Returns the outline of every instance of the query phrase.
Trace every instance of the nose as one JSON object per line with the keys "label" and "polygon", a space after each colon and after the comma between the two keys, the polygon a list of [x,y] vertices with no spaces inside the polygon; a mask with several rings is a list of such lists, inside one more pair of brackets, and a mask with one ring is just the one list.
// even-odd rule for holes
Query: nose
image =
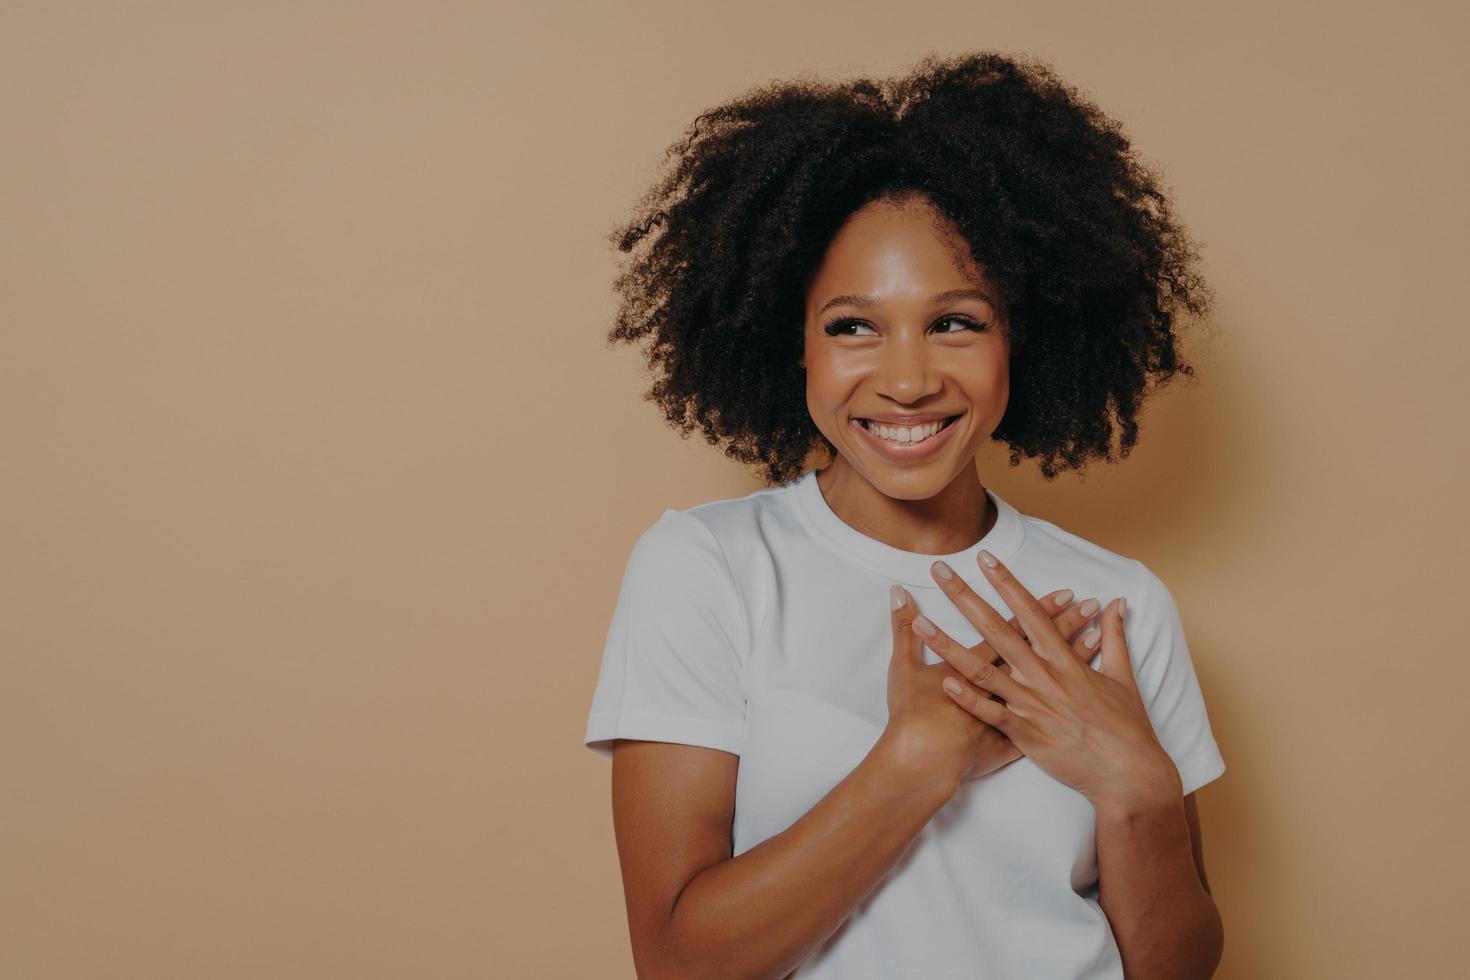
{"label": "nose", "polygon": [[900,403],[915,402],[930,394],[938,392],[942,386],[940,379],[930,362],[930,352],[921,330],[917,337],[906,331],[894,331],[885,341],[880,352],[878,369],[875,379],[876,391]]}

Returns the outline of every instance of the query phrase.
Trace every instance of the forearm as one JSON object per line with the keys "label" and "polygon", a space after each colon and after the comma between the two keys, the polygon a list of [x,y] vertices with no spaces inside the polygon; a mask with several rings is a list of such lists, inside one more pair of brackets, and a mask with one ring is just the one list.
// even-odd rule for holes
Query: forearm
{"label": "forearm", "polygon": [[910,773],[886,738],[882,738],[845,779],[789,827],[740,855],[704,870],[690,881],[676,902],[661,946],[670,975],[681,977],[781,978],[787,975],[809,952],[825,941],[896,863],[930,819],[948,801],[954,786]]}
{"label": "forearm", "polygon": [[1207,980],[1215,973],[1223,948],[1223,928],[1219,912],[1200,880],[1194,860],[1181,787],[1175,780],[1172,786],[1128,803],[1099,805],[1097,809],[1097,845],[1099,881],[1099,903],[1107,914],[1120,951],[1127,980]]}

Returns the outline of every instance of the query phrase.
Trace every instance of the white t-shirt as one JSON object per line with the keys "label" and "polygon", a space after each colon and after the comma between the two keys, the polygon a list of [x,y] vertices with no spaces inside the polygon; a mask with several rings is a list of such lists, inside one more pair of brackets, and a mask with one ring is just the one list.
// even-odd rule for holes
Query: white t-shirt
{"label": "white t-shirt", "polygon": [[[811,470],[785,484],[664,514],[638,538],[629,557],[607,639],[583,742],[608,757],[616,737],[715,747],[739,755],[733,834],[734,856],[787,828],[842,780],[866,755],[887,724],[886,677],[892,651],[888,586],[902,582],[925,614],[957,641],[973,646],[981,637],[929,575],[931,562],[942,557],[996,610],[1013,615],[975,563],[982,546],[1006,563],[1033,596],[1072,587],[1078,599],[1128,597],[1125,631],[1139,686],[1159,740],[1178,768],[1186,795],[1225,772],[1171,593],[1146,566],[1017,510],[986,488],[999,518],[983,539],[961,553],[939,556],[903,551],[864,535],[831,511]],[[1098,902],[1094,807],[1085,797],[1023,756],[989,775],[965,782],[844,925],[803,961],[794,975],[807,980],[914,977],[1010,980],[1021,977],[1123,979],[1121,960],[1110,925]],[[942,661],[924,646],[926,663]]]}

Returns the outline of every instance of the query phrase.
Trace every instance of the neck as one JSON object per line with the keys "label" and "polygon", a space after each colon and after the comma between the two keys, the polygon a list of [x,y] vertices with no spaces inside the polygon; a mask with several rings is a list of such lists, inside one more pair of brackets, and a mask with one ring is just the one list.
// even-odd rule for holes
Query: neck
{"label": "neck", "polygon": [[816,480],[830,509],[847,524],[867,536],[895,548],[921,554],[947,554],[967,549],[982,539],[999,517],[985,490],[974,465],[967,465],[946,485],[933,495],[913,500],[893,496],[873,484],[839,455],[831,464],[817,472]]}

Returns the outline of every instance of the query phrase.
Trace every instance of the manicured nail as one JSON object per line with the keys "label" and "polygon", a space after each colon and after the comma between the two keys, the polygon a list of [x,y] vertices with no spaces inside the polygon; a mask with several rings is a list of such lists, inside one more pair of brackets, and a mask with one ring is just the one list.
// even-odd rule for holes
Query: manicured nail
{"label": "manicured nail", "polygon": [[946,678],[944,682],[944,688],[952,694],[960,694],[962,691],[961,685],[952,678]]}
{"label": "manicured nail", "polygon": [[918,614],[913,621],[914,627],[923,634],[928,636],[932,636],[936,635],[936,627],[922,614]]}
{"label": "manicured nail", "polygon": [[1082,603],[1078,610],[1084,617],[1090,617],[1096,613],[1100,606],[1099,602],[1094,598],[1090,598]]}
{"label": "manicured nail", "polygon": [[1084,634],[1083,641],[1084,646],[1089,649],[1094,649],[1098,644],[1100,640],[1100,630],[1095,627]]}
{"label": "manicured nail", "polygon": [[997,562],[994,556],[987,550],[981,549],[979,553],[979,560],[986,566],[992,568],[997,567]]}
{"label": "manicured nail", "polygon": [[891,586],[891,592],[892,608],[896,610],[903,607],[906,601],[904,589],[896,583]]}
{"label": "manicured nail", "polygon": [[944,561],[935,561],[932,566],[933,571],[941,578],[947,580],[953,578],[953,573],[949,566]]}
{"label": "manicured nail", "polygon": [[1126,614],[1127,608],[1127,602],[1126,597],[1120,597],[1118,605],[1118,611],[1121,616]]}
{"label": "manicured nail", "polygon": [[1055,596],[1054,601],[1057,606],[1065,606],[1070,602],[1074,595],[1073,591],[1069,589],[1065,589]]}

